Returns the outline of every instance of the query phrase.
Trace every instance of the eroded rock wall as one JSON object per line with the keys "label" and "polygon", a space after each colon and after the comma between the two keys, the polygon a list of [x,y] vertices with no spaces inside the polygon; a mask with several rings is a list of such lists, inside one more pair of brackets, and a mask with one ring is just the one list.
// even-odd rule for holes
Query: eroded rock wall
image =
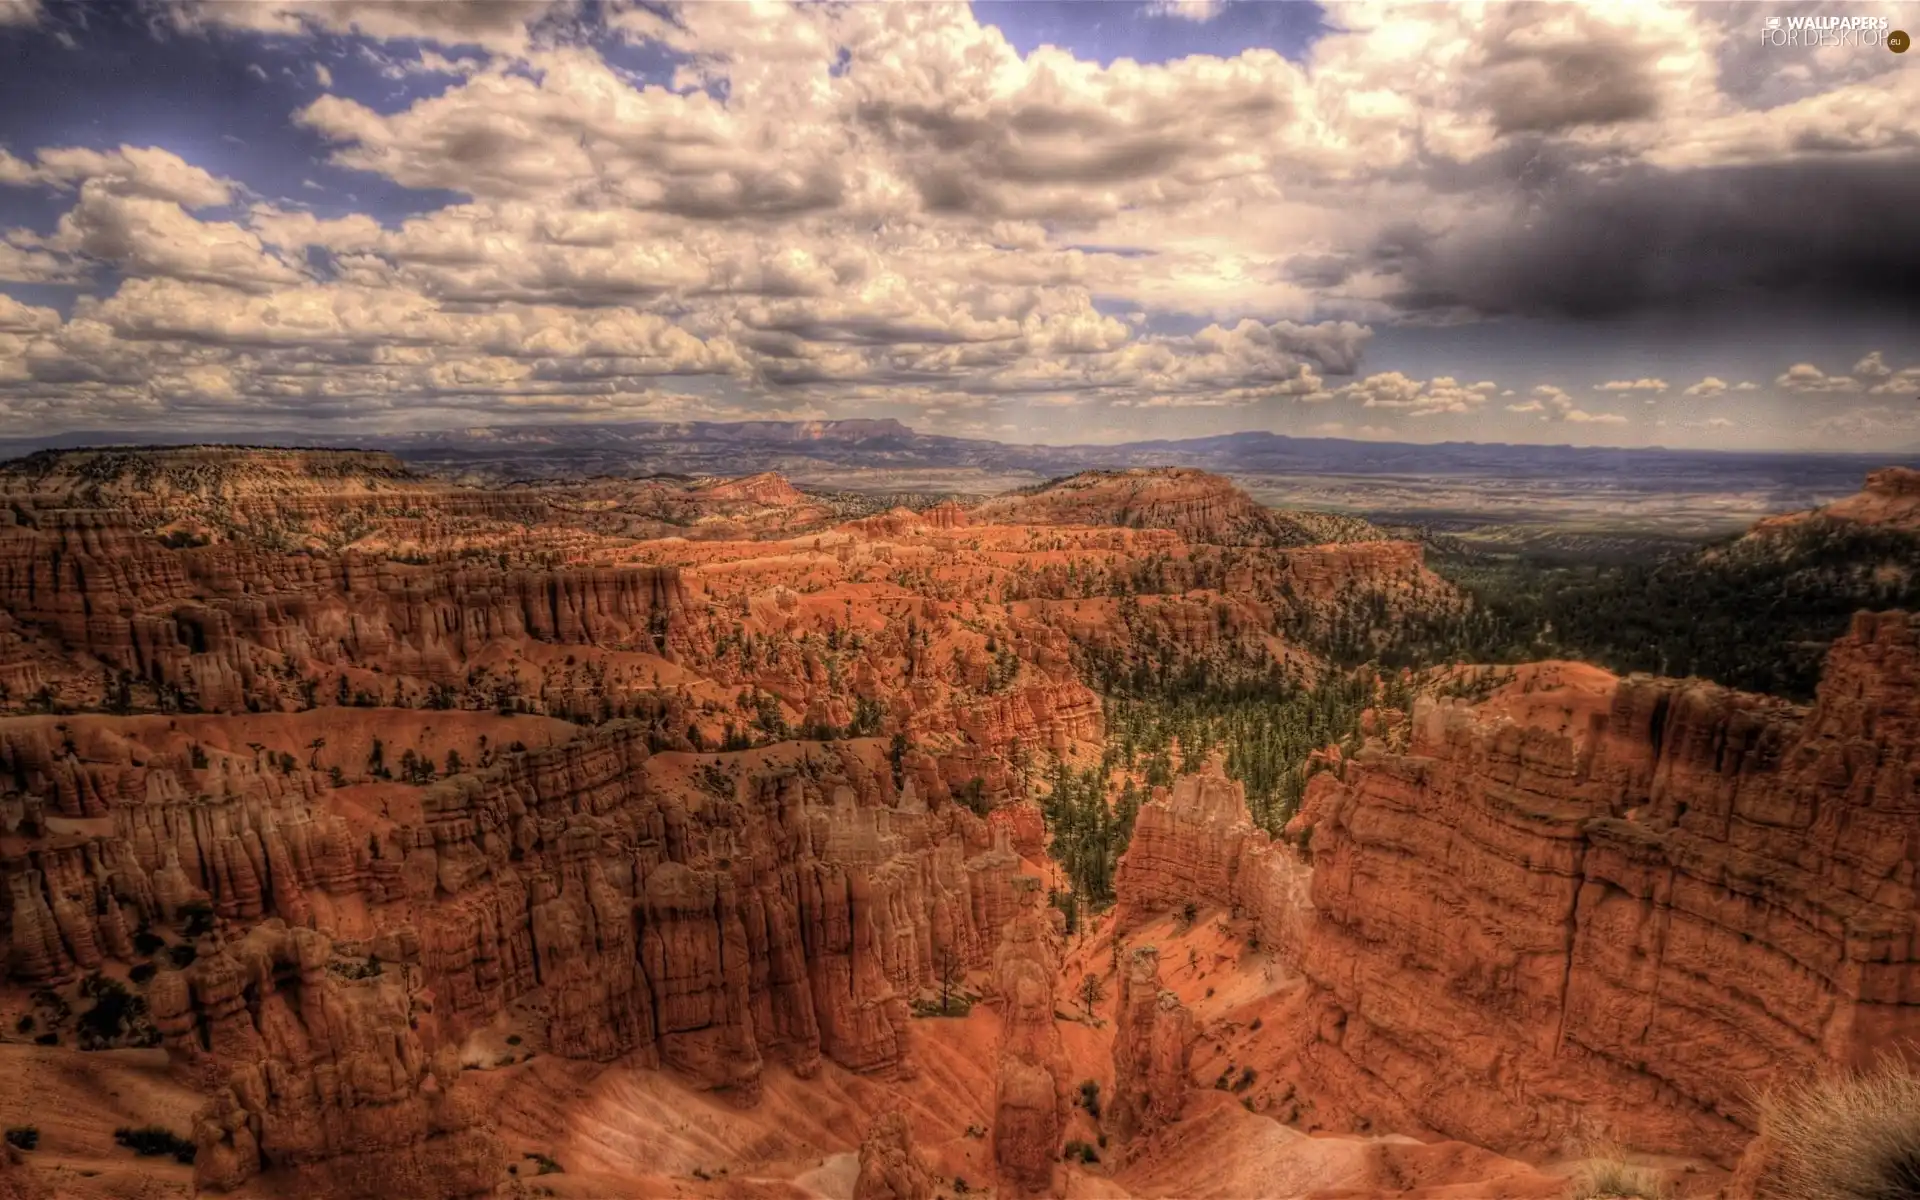
{"label": "eroded rock wall", "polygon": [[1705,684],[1640,677],[1577,687],[1544,672],[1479,706],[1456,700],[1418,703],[1404,754],[1371,744],[1339,771],[1317,774],[1294,826],[1310,859],[1252,829],[1226,782],[1191,776],[1142,810],[1117,882],[1125,922],[1190,901],[1234,907],[1311,985],[1297,1062],[1324,1121],[1446,1134],[1503,1150],[1556,1150],[1597,1135],[1647,1149],[1702,1153],[1730,1163],[1754,1131],[1753,1089],[1833,1065],[1862,1063],[1920,1034],[1920,953],[1915,944],[1920,684],[1915,620],[1899,613],[1861,616],[1832,649],[1817,703],[1810,711]]}
{"label": "eroded rock wall", "polygon": [[346,983],[333,972],[332,945],[324,935],[274,921],[257,926],[233,944],[210,934],[191,968],[158,976],[149,1001],[172,1054],[198,1068],[216,1089],[211,1103],[194,1120],[195,1184],[202,1188],[227,1192],[266,1170],[310,1195],[369,1198],[395,1196],[463,1197],[488,1193],[504,1166],[504,1154],[473,1098],[461,1089],[457,1053],[451,1044],[430,1056],[430,1006],[422,1007],[403,969]]}

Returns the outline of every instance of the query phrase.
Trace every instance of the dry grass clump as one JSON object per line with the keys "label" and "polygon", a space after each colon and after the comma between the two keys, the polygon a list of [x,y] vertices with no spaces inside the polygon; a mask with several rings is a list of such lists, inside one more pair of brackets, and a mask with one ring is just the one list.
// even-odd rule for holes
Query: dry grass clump
{"label": "dry grass clump", "polygon": [[1781,1194],[1801,1200],[1920,1200],[1920,1075],[1905,1064],[1891,1059],[1873,1069],[1778,1089],[1761,1101],[1761,1133],[1773,1142],[1767,1183]]}
{"label": "dry grass clump", "polygon": [[1616,1151],[1593,1159],[1581,1173],[1572,1194],[1572,1200],[1666,1200],[1668,1193],[1661,1175],[1656,1171],[1626,1162]]}

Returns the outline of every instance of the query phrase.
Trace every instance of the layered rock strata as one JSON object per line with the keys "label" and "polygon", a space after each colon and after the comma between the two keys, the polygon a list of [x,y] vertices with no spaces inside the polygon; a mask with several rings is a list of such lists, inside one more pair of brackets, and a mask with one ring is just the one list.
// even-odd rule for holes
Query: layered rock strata
{"label": "layered rock strata", "polygon": [[[953,803],[929,811],[910,784],[896,791],[884,760],[842,742],[826,748],[794,743],[745,756],[652,755],[637,723],[614,722],[547,749],[508,754],[490,768],[439,782],[419,793],[420,821],[357,834],[293,778],[267,774],[286,790],[221,803],[189,802],[157,783],[150,804],[114,805],[111,832],[75,833],[32,855],[39,867],[12,875],[12,971],[23,979],[58,980],[110,957],[133,958],[128,929],[190,930],[196,920],[255,933],[152,981],[150,1007],[172,1051],[233,1090],[234,1101],[212,1119],[225,1131],[204,1157],[208,1186],[284,1166],[305,1176],[350,1170],[361,1115],[329,1115],[341,1072],[375,1069],[333,1061],[365,1048],[337,1031],[340,1022],[397,1020],[404,1030],[430,1009],[400,1067],[380,1059],[377,1108],[430,1113],[426,1124],[378,1117],[381,1129],[414,1129],[405,1145],[373,1140],[401,1173],[429,1160],[407,1147],[460,1132],[429,1069],[439,1051],[537,992],[542,1048],[569,1057],[667,1066],[744,1104],[756,1101],[764,1061],[775,1054],[806,1075],[825,1058],[861,1072],[911,1072],[907,994],[933,982],[944,958],[985,967],[1015,911],[1019,860],[1000,831]],[[380,988],[343,991],[324,977],[330,937],[338,950],[410,979],[413,1011]],[[336,1131],[319,1140],[295,1128],[310,1118]],[[247,1071],[273,1082],[263,1093]]]}
{"label": "layered rock strata", "polygon": [[265,1170],[307,1194],[347,1197],[462,1197],[489,1193],[504,1166],[503,1154],[472,1097],[462,1090],[457,1054],[450,1044],[431,1056],[418,1029],[432,1018],[409,988],[405,967],[346,983],[329,971],[333,948],[326,936],[273,921],[256,927],[234,944],[206,937],[191,968],[158,976],[149,996],[155,1021],[175,1056],[202,1069],[219,1090],[194,1122],[196,1186],[230,1191]]}
{"label": "layered rock strata", "polygon": [[1338,773],[1316,775],[1295,826],[1312,856],[1309,902],[1301,903],[1305,862],[1231,813],[1231,786],[1195,779],[1143,808],[1117,886],[1130,919],[1189,900],[1233,906],[1306,976],[1312,992],[1298,1058],[1323,1118],[1438,1132],[1504,1150],[1553,1149],[1599,1134],[1640,1148],[1706,1154],[1730,1163],[1754,1131],[1753,1090],[1766,1082],[1873,1059],[1920,1034],[1920,951],[1916,951],[1915,829],[1920,827],[1915,747],[1920,740],[1920,666],[1912,617],[1863,613],[1832,649],[1817,703],[1810,711],[1700,683],[1644,678],[1579,682],[1542,669],[1483,704],[1420,701],[1405,754],[1370,745]]}

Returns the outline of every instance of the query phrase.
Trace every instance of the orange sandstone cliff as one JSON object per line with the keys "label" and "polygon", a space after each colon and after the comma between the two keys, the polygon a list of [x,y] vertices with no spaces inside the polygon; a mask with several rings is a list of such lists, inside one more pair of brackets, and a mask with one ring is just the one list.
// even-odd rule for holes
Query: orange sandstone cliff
{"label": "orange sandstone cliff", "polygon": [[1250,828],[1231,782],[1192,776],[1143,809],[1117,884],[1126,921],[1193,899],[1235,908],[1302,974],[1310,990],[1295,1032],[1296,1071],[1326,1123],[1443,1134],[1505,1151],[1558,1151],[1601,1136],[1640,1148],[1735,1160],[1755,1129],[1755,1089],[1824,1068],[1864,1063],[1920,1033],[1913,836],[1920,810],[1912,763],[1920,725],[1920,621],[1897,613],[1861,616],[1831,651],[1818,702],[1809,711],[1705,684],[1637,677],[1620,681],[1585,666],[1529,668],[1487,702],[1420,701],[1404,753],[1371,744],[1342,768],[1317,775],[1291,832],[1305,853]]}

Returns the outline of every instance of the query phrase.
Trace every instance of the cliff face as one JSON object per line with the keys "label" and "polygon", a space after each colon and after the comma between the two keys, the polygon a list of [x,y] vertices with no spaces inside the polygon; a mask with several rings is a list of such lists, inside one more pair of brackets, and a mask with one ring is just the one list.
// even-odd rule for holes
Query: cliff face
{"label": "cliff face", "polygon": [[450,1044],[430,1059],[420,1034],[421,1004],[409,987],[386,976],[344,985],[330,972],[332,947],[324,935],[274,922],[256,927],[232,947],[208,936],[192,968],[162,975],[152,992],[153,1015],[177,1057],[201,1066],[219,1088],[195,1122],[195,1183],[204,1189],[231,1190],[268,1168],[305,1194],[372,1198],[398,1195],[462,1197],[488,1193],[504,1165],[504,1155],[473,1100],[461,1089],[458,1058]]}
{"label": "cliff face", "polygon": [[[499,1150],[469,1097],[492,1087],[447,1065],[518,1070],[510,1045],[560,1058],[659,1069],[744,1107],[782,1108],[782,1088],[826,1064],[903,1082],[918,1070],[908,999],[954,961],[984,976],[1001,1009],[1000,1053],[991,1065],[993,1167],[1011,1189],[1044,1190],[1054,1183],[1072,1078],[1052,1016],[1061,954],[1057,917],[1019,869],[1046,841],[1037,810],[1007,801],[1050,752],[1080,761],[1105,732],[1099,697],[1081,680],[1088,623],[1122,656],[1143,644],[1252,661],[1271,654],[1286,605],[1335,606],[1368,591],[1397,605],[1427,581],[1415,548],[1194,544],[1169,528],[981,526],[955,507],[872,518],[781,541],[728,541],[715,531],[815,519],[771,477],[721,484],[622,480],[480,492],[407,477],[379,461],[155,456],[133,464],[66,462],[21,484],[0,525],[0,948],[15,1022],[42,988],[75,1000],[122,978],[142,1022],[95,1042],[166,1046],[177,1068],[214,1098],[193,1124],[204,1188],[289,1186],[319,1194],[469,1194],[498,1182]],[[1302,926],[1305,868],[1250,829],[1230,783],[1199,777],[1144,810],[1121,888],[1131,909],[1177,906],[1193,887]],[[1187,1023],[1147,972],[1122,985],[1127,1045],[1117,1052],[1130,1128],[1147,1131],[1177,1113]],[[1235,509],[1146,494],[1141,513],[1215,537]],[[881,1129],[868,1182],[912,1194],[919,1185]],[[702,535],[634,541],[633,532],[684,516]],[[999,806],[988,821],[953,801],[960,793]],[[82,1013],[51,1021],[70,1045]]]}
{"label": "cliff face", "polygon": [[233,711],[298,703],[298,693],[285,676],[379,667],[396,675],[465,683],[469,662],[490,641],[534,641],[643,647],[669,657],[694,651],[686,620],[690,600],[674,567],[496,571],[449,563],[421,567],[349,554],[333,557],[283,555],[240,543],[176,551],[140,534],[120,515],[67,512],[42,516],[42,525],[0,528],[0,603],[15,622],[70,655],[83,655],[193,709]]}
{"label": "cliff face", "polygon": [[1297,1065],[1325,1118],[1443,1133],[1500,1149],[1557,1149],[1599,1131],[1630,1145],[1734,1159],[1753,1131],[1752,1088],[1829,1065],[1861,1063],[1920,1033],[1913,833],[1920,803],[1912,772],[1920,708],[1915,622],[1903,614],[1863,615],[1831,652],[1818,704],[1809,712],[1705,684],[1534,672],[1482,705],[1421,702],[1405,754],[1370,746],[1336,774],[1317,775],[1294,831],[1307,839],[1312,867],[1234,817],[1231,785],[1194,778],[1143,809],[1118,884],[1126,913],[1156,912],[1186,899],[1236,906],[1311,984]]}
{"label": "cliff face", "polygon": [[[551,748],[507,755],[492,768],[443,781],[418,794],[420,819],[368,835],[321,807],[326,794],[305,771],[229,776],[238,796],[222,805],[185,801],[197,774],[165,763],[89,764],[93,775],[127,783],[147,804],[108,791],[112,815],[9,860],[13,974],[48,981],[134,954],[129,930],[186,934],[201,911],[255,930],[230,950],[206,942],[189,968],[162,971],[150,988],[154,1019],[170,1049],[234,1091],[203,1119],[206,1185],[227,1187],[261,1167],[349,1175],[362,1152],[386,1154],[381,1170],[468,1182],[484,1157],[440,1096],[451,1084],[428,1069],[438,1052],[537,991],[544,997],[544,1048],[561,1056],[669,1065],[695,1083],[752,1104],[766,1056],[777,1053],[804,1075],[826,1058],[859,1072],[911,1071],[905,992],[932,984],[942,955],[985,966],[1011,913],[1018,858],[978,818],[951,804],[934,813],[859,752],[792,745],[765,752],[748,772],[702,756],[649,756],[642,728],[618,721]],[[411,983],[342,987],[326,976],[330,953],[343,946]],[[373,1071],[385,1081],[367,1113],[323,1083],[324,1072]],[[396,1021],[393,1037],[342,1041],[342,1022],[374,1030]],[[461,1169],[436,1167],[442,1135]],[[365,1067],[370,1045],[401,1059]],[[365,1123],[401,1141],[359,1140]]]}
{"label": "cliff face", "polygon": [[1753,533],[1761,536],[1782,531],[1809,521],[1827,521],[1907,533],[1920,532],[1920,470],[1902,467],[1888,467],[1869,473],[1861,492],[1816,509],[1762,520],[1755,527]]}

